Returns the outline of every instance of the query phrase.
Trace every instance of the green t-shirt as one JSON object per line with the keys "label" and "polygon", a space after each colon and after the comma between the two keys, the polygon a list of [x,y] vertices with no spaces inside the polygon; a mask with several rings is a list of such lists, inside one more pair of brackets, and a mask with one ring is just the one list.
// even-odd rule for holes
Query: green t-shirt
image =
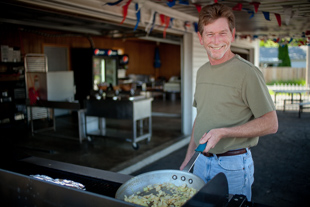
{"label": "green t-shirt", "polygon": [[[196,87],[193,106],[197,108],[197,113],[194,131],[194,139],[197,146],[204,133],[214,128],[231,127],[241,125],[253,119],[275,110],[275,107],[267,88],[263,75],[259,69],[249,62],[243,59],[237,54],[233,58],[226,62],[218,65],[212,65],[208,62],[199,68],[197,74]],[[231,150],[250,147],[257,145],[259,137],[250,137],[248,138],[225,138],[220,140],[214,148],[209,151],[212,153],[222,153]]]}

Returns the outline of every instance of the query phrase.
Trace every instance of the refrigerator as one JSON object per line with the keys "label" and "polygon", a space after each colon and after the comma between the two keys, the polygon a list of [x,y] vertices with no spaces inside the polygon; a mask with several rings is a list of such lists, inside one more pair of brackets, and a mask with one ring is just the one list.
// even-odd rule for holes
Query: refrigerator
{"label": "refrigerator", "polygon": [[83,103],[92,92],[98,90],[98,84],[111,84],[114,86],[118,84],[118,78],[119,56],[117,50],[108,49],[90,48],[72,48],[70,54],[71,52],[71,65],[74,72],[74,79],[76,87],[76,94],[75,99],[80,101],[83,106]]}
{"label": "refrigerator", "polygon": [[[39,100],[58,101],[74,101],[75,87],[73,78],[74,76],[73,71],[54,71],[50,72],[27,72],[27,77],[26,75],[27,81],[27,92],[30,88],[34,88],[38,93]],[[70,111],[62,109],[55,109],[55,116],[65,115],[70,113]],[[39,118],[42,112],[39,112],[32,116],[36,117],[34,118]],[[41,118],[45,117],[43,113]],[[42,108],[41,111],[45,111]],[[40,109],[36,110],[40,111]]]}

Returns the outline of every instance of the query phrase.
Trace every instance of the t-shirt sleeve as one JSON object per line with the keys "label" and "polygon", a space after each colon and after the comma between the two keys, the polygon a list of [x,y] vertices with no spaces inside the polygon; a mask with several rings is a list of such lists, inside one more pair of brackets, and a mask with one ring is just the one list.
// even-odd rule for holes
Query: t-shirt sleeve
{"label": "t-shirt sleeve", "polygon": [[249,107],[254,115],[255,119],[271,111],[275,111],[275,106],[271,97],[263,76],[263,75],[259,69],[255,67],[253,70],[249,70],[248,74],[245,77],[243,89],[243,98],[245,102]]}

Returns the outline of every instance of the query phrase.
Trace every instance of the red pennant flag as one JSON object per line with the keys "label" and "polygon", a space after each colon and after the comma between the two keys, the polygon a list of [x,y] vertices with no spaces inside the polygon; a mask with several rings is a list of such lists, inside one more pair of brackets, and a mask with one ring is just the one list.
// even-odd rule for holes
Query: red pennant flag
{"label": "red pennant flag", "polygon": [[130,4],[132,0],[128,0],[128,2],[122,7],[123,9],[123,19],[121,23],[122,24],[125,20],[127,16],[129,4]]}
{"label": "red pennant flag", "polygon": [[196,8],[198,12],[198,14],[201,10],[201,5],[199,5],[195,4]]}
{"label": "red pennant flag", "polygon": [[280,14],[276,13],[275,14],[279,27],[281,27],[281,18]]}
{"label": "red pennant flag", "polygon": [[260,2],[252,2],[249,4],[254,5],[255,13],[257,13],[259,5],[260,5]]}
{"label": "red pennant flag", "polygon": [[163,32],[163,37],[165,40],[166,36],[166,31],[169,26],[170,22],[170,17],[166,16],[165,17],[165,23],[166,25]]}
{"label": "red pennant flag", "polygon": [[300,40],[298,45],[301,46],[301,45],[305,45],[305,42],[301,40]]}
{"label": "red pennant flag", "polygon": [[278,43],[280,40],[280,38],[279,38],[272,40],[276,43]]}
{"label": "red pennant flag", "polygon": [[165,23],[165,15],[161,14],[160,15],[161,25],[164,25]]}
{"label": "red pennant flag", "polygon": [[243,4],[239,3],[231,9],[234,9],[232,10],[241,11],[242,9],[242,5]]}

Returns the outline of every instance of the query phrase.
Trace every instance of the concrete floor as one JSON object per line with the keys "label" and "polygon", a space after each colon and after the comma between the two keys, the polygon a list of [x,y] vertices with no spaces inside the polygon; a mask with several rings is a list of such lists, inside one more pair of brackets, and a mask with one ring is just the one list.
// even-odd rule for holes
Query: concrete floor
{"label": "concrete floor", "polygon": [[[181,132],[181,107],[180,98],[174,101],[159,99],[155,99],[152,103],[152,112],[155,114],[152,117],[152,137],[149,143],[145,140],[138,142],[139,146],[138,150],[133,149],[131,142],[126,141],[125,138],[116,138],[92,136],[90,141],[84,141],[79,144],[78,137],[78,126],[77,117],[75,114],[56,117],[56,131],[51,130],[37,133],[32,136],[31,133],[19,136],[14,142],[15,149],[20,154],[39,157],[100,169],[129,174],[154,161],[171,152],[166,149],[170,147],[173,152],[187,143],[186,138]],[[132,124],[131,120],[115,120],[109,119],[106,126],[122,131],[132,132],[131,128]],[[35,120],[34,129],[41,129],[47,125],[51,125],[47,120]],[[140,161],[149,156],[149,160]],[[164,154],[162,150],[166,151]]]}
{"label": "concrete floor", "polygon": [[[269,206],[280,207],[309,206],[310,185],[310,112],[302,113],[301,118],[298,118],[298,111],[291,111],[285,112],[281,111],[277,111],[279,122],[279,131],[275,134],[261,137],[258,146],[251,148],[255,167],[254,180],[252,195],[253,202]],[[184,147],[180,149],[148,166],[141,169],[133,173],[133,175],[138,175],[142,173],[155,170],[170,169],[178,169],[188,148]]]}
{"label": "concrete floor", "polygon": [[[56,121],[59,126],[55,133],[39,134],[27,137],[27,135],[16,138],[2,139],[2,145],[1,152],[6,152],[10,151],[10,155],[3,153],[2,157],[12,156],[16,155],[15,151],[21,155],[29,155],[101,169],[135,175],[154,170],[169,169],[178,169],[184,158],[188,141],[188,136],[181,135],[181,118],[158,116],[153,116],[153,135],[150,143],[140,142],[140,150],[134,150],[130,143],[123,140],[119,140],[107,138],[95,137],[90,142],[86,141],[81,144],[77,140],[64,139],[59,136],[70,132],[70,127],[77,128],[76,123],[72,117],[63,117]],[[284,112],[277,110],[279,121],[279,130],[277,134],[261,137],[258,146],[252,148],[252,152],[255,165],[255,170],[253,190],[253,201],[265,205],[277,207],[305,206],[304,204],[308,202],[308,198],[310,194],[310,122],[310,113],[305,111],[299,119],[297,111],[290,111]],[[157,115],[166,112],[175,114],[179,114],[181,109],[180,102],[175,102],[159,100],[154,99],[153,105],[153,110]],[[115,124],[121,124],[128,127],[128,123],[122,123],[116,122]],[[15,146],[13,149],[6,146]],[[65,129],[60,129],[62,125]]]}

